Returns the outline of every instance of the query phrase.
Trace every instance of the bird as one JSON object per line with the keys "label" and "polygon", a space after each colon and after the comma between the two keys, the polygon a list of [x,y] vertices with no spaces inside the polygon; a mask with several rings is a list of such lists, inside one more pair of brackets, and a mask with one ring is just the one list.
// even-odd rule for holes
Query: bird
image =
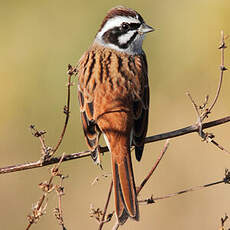
{"label": "bird", "polygon": [[111,163],[115,202],[115,211],[119,225],[124,224],[128,218],[139,221],[139,208],[131,158],[131,146],[135,146],[135,154],[137,161],[141,160],[144,147],[144,139],[146,136],[148,124],[149,104],[149,96],[148,67],[145,53],[142,48],[143,41],[145,34],[154,30],[151,26],[147,25],[141,15],[135,10],[122,6],[118,6],[109,10],[102,23],[91,46],[82,56],[77,64],[78,76],[78,97],[81,117],[85,139],[91,153],[92,158],[94,162],[100,165],[100,150],[99,139],[102,133],[111,155]]}

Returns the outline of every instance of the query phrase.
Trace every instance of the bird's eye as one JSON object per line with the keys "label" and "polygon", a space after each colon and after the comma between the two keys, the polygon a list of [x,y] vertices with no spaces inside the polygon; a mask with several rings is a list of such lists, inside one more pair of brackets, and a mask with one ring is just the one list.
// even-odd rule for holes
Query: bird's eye
{"label": "bird's eye", "polygon": [[123,22],[121,26],[122,30],[128,30],[130,27],[129,23],[124,22],[124,24]]}

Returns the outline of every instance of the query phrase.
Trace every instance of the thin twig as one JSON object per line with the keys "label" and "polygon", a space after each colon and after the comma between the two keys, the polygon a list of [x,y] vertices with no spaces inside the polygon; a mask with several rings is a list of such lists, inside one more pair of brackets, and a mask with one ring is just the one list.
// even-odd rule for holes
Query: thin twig
{"label": "thin twig", "polygon": [[179,195],[189,192],[191,192],[201,190],[206,188],[209,187],[219,184],[223,183],[228,184],[230,183],[230,173],[227,169],[225,172],[225,177],[221,180],[211,183],[199,186],[192,187],[175,193],[168,194],[163,196],[155,197],[151,197],[150,199],[140,200],[139,203],[151,204],[156,202],[155,201],[164,199],[173,197]]}
{"label": "thin twig", "polygon": [[66,230],[64,223],[63,213],[62,204],[62,197],[64,194],[63,180],[67,178],[69,176],[65,176],[61,174],[56,175],[60,177],[60,185],[58,185],[56,186],[56,190],[58,198],[58,207],[54,209],[54,214],[59,224],[60,225],[61,225],[63,230],[65,229]]}
{"label": "thin twig", "polygon": [[109,203],[112,191],[113,185],[113,181],[112,179],[110,186],[108,195],[104,209],[101,221],[99,225],[99,226],[98,230],[101,230],[105,222],[105,217]]}
{"label": "thin twig", "polygon": [[[0,168],[0,174],[4,174],[19,171],[25,170],[42,167],[49,165],[51,165],[59,162],[60,161],[60,157],[54,157],[45,161],[41,164],[40,160],[35,162],[26,163],[8,166]],[[191,133],[196,132],[199,130],[199,126],[198,128],[197,125],[192,125],[190,126],[176,130],[148,137],[145,138],[145,144],[176,137],[184,135]],[[81,158],[89,157],[91,156],[90,151],[86,150],[81,152],[69,154],[64,156],[63,161],[63,162],[66,161],[73,160]],[[216,120],[210,122],[204,123],[202,128],[205,129],[220,125],[225,123],[230,122],[230,116],[229,116]],[[106,147],[101,147],[100,149],[101,153],[103,153],[108,152],[108,148]]]}
{"label": "thin twig", "polygon": [[218,48],[221,50],[221,56],[220,73],[219,82],[215,97],[211,105],[210,106],[201,117],[201,121],[202,121],[208,116],[215,105],[219,97],[222,84],[223,80],[223,75],[225,70],[226,72],[227,68],[224,65],[224,49],[227,48],[225,44],[225,40],[224,33],[225,32],[221,31],[221,44]]}
{"label": "thin twig", "polygon": [[60,145],[62,142],[63,138],[65,134],[69,119],[70,111],[70,89],[72,85],[71,80],[72,76],[77,73],[77,69],[69,64],[68,67],[68,73],[67,71],[68,76],[67,93],[67,103],[64,108],[64,113],[66,116],[64,126],[58,141],[56,145],[52,150],[52,151],[49,156],[49,157],[53,156],[58,149]]}
{"label": "thin twig", "polygon": [[165,144],[163,149],[160,154],[160,155],[152,168],[146,177],[142,182],[140,186],[137,189],[137,194],[139,194],[142,189],[152,175],[153,173],[156,169],[164,155],[168,148],[169,144],[169,139],[168,139]]}

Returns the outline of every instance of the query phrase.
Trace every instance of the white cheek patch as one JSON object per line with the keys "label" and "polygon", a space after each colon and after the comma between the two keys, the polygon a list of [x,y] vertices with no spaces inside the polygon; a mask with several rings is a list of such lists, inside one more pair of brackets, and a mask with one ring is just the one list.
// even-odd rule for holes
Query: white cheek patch
{"label": "white cheek patch", "polygon": [[130,24],[131,23],[140,23],[140,22],[137,18],[129,17],[120,16],[116,16],[116,17],[109,19],[104,26],[101,31],[97,34],[97,38],[102,38],[103,34],[107,31],[115,27],[117,27],[121,26],[121,24],[125,22]]}
{"label": "white cheek patch", "polygon": [[132,30],[130,31],[129,31],[126,33],[122,35],[118,38],[119,44],[122,44],[120,45],[125,44],[131,39],[131,38],[134,34],[135,33],[137,32],[133,30]]}

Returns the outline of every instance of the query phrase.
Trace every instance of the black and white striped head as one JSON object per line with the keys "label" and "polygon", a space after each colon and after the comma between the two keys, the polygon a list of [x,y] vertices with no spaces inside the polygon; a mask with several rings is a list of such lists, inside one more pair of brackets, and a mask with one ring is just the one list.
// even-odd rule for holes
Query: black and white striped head
{"label": "black and white striped head", "polygon": [[145,33],[153,31],[154,29],[146,24],[140,14],[139,14],[134,10],[120,6],[119,7],[113,8],[109,11],[107,15],[104,19],[98,33],[97,33],[95,41],[96,42],[106,47],[125,52],[131,54],[137,54],[142,52],[142,45]]}

